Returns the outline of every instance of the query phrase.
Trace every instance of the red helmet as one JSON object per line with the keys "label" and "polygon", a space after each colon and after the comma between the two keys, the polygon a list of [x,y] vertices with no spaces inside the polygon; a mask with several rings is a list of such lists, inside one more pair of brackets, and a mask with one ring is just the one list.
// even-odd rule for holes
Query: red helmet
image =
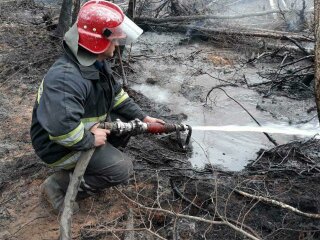
{"label": "red helmet", "polygon": [[[110,2],[102,0],[90,0],[82,6],[79,12],[77,22],[77,26],[79,35],[79,39],[78,44],[82,47],[95,54],[101,53],[108,49],[112,40],[122,40],[126,39],[131,41],[136,39],[143,31],[129,19],[125,16],[122,10],[116,5]],[[117,41],[119,45],[123,45],[118,41]],[[132,31],[134,32],[134,36],[129,36],[133,34]],[[133,37],[134,39],[130,39]]]}

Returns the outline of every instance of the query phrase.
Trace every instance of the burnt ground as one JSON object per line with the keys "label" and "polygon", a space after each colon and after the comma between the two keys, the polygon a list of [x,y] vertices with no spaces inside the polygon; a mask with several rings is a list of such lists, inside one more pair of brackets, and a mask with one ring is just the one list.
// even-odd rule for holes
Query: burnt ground
{"label": "burnt ground", "polygon": [[[173,136],[152,136],[135,136],[124,150],[134,161],[135,174],[128,186],[109,189],[98,195],[80,202],[80,211],[73,216],[73,239],[246,239],[241,231],[263,239],[320,239],[320,230],[319,215],[305,216],[289,209],[251,196],[261,196],[287,204],[300,211],[315,214],[320,212],[319,188],[320,176],[319,140],[296,141],[270,149],[261,150],[259,157],[240,172],[227,172],[208,166],[202,169],[193,169],[187,159],[193,149],[183,151],[178,148]],[[39,195],[39,186],[52,170],[48,169],[37,157],[32,150],[29,134],[32,108],[38,86],[46,71],[61,52],[59,41],[50,36],[51,22],[47,20],[53,10],[36,5],[31,1],[10,1],[0,4],[1,27],[0,44],[0,89],[0,118],[1,122],[0,137],[0,239],[57,239],[59,234],[59,218],[53,214]],[[130,91],[130,95],[152,116],[159,116],[169,122],[178,122],[186,118],[183,114],[173,115],[165,105],[156,104],[137,92]],[[257,87],[257,91],[265,92],[268,87],[262,85]],[[253,195],[245,197],[239,190]],[[280,88],[276,88],[280,95],[284,95]]]}

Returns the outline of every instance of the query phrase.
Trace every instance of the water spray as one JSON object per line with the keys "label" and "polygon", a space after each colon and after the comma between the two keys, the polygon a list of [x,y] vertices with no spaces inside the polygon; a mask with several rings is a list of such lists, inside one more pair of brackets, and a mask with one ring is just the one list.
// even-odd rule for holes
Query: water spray
{"label": "water spray", "polygon": [[310,137],[318,135],[320,133],[320,129],[302,129],[294,127],[282,126],[281,127],[277,126],[244,126],[230,125],[226,125],[224,126],[193,126],[192,128],[193,130],[202,131],[214,131],[235,132],[244,132],[273,133],[278,134],[295,135],[308,136]]}
{"label": "water spray", "polygon": [[[113,134],[118,136],[125,135],[129,135],[133,136],[145,133],[157,134],[161,134],[176,133],[178,145],[182,148],[185,149],[188,144],[189,144],[191,136],[193,130],[198,131],[213,131],[236,132],[248,132],[267,133],[271,133],[291,135],[297,135],[313,137],[319,135],[320,129],[301,129],[293,127],[283,126],[279,127],[271,126],[238,126],[234,125],[216,126],[197,126],[191,127],[190,125],[165,123],[166,124],[158,123],[145,123],[137,119],[127,122],[123,122],[118,119],[114,122],[105,122],[100,124],[100,127],[110,130],[110,134]],[[182,140],[181,136],[181,132],[185,132],[186,136],[185,140]]]}

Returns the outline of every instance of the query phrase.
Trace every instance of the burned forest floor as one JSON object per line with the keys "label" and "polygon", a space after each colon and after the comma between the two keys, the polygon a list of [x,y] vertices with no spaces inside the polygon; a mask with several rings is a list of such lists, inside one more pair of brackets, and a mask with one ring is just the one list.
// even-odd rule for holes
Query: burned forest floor
{"label": "burned forest floor", "polygon": [[[189,160],[195,148],[179,149],[174,136],[143,135],[134,137],[123,151],[133,158],[135,172],[128,185],[110,188],[95,196],[79,202],[81,210],[72,217],[72,239],[250,239],[320,239],[320,161],[319,140],[312,138],[297,139],[261,149],[252,153],[252,159],[246,163],[242,170],[232,171],[209,163],[195,169]],[[31,0],[25,1],[16,0],[0,3],[0,158],[0,239],[59,239],[59,216],[54,215],[40,195],[39,186],[52,171],[33,152],[29,134],[32,110],[38,87],[46,71],[62,52],[60,41],[52,35],[54,25],[51,20],[55,13],[52,9],[35,3]],[[310,69],[313,63],[300,52],[291,52],[285,48],[269,50],[265,55],[251,54],[256,46],[249,46],[253,40],[240,39],[237,43],[234,39],[222,40],[195,37],[191,39],[174,33],[161,33],[154,29],[142,38],[143,44],[133,50],[132,56],[124,58],[129,84],[129,95],[151,116],[162,118],[168,122],[188,122],[188,113],[156,100],[142,94],[136,84],[143,82],[161,87],[175,69],[174,64],[183,65],[185,60],[194,61],[194,65],[183,68],[193,69],[190,75],[208,83],[211,73],[209,68],[203,69],[197,60],[212,64],[219,73],[215,77],[216,85],[194,86],[192,80],[181,82],[180,86],[172,85],[176,91],[190,101],[202,106],[209,112],[216,106],[212,87],[228,89],[232,87],[234,92],[250,88],[259,98],[249,109],[280,119],[286,114],[286,120],[291,123],[302,123],[314,118],[316,111],[313,95],[313,80],[309,73],[296,74],[290,69],[285,69],[284,55],[289,63],[303,58],[294,69]],[[261,66],[265,71],[259,75],[263,82],[250,82],[250,75],[244,70],[234,66]],[[154,41],[159,51],[173,53],[161,56],[155,51],[146,47]],[[203,45],[216,47],[205,59],[202,53]],[[151,59],[154,67],[168,65],[151,75],[150,71]],[[173,49],[178,49],[183,56],[175,53]],[[236,57],[243,48],[242,58]],[[230,77],[221,81],[223,74]],[[279,72],[280,64],[284,70]],[[274,68],[264,69],[268,65]],[[236,69],[234,75],[230,69]]]}

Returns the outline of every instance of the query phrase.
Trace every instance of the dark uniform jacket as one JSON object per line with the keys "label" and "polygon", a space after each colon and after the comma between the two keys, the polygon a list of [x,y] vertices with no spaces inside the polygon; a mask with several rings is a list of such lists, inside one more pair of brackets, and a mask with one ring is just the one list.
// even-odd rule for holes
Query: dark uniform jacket
{"label": "dark uniform jacket", "polygon": [[137,118],[141,120],[146,116],[141,109],[128,95],[121,87],[121,84],[116,81],[112,76],[111,69],[107,62],[100,63],[101,69],[94,65],[87,67],[80,65],[70,51],[66,51],[64,55],[54,63],[44,78],[39,88],[36,102],[33,111],[31,131],[32,144],[38,156],[45,162],[51,166],[68,169],[74,167],[81,150],[87,150],[94,147],[94,135],[88,130],[96,123],[105,121],[112,110],[118,114],[129,120]]}

